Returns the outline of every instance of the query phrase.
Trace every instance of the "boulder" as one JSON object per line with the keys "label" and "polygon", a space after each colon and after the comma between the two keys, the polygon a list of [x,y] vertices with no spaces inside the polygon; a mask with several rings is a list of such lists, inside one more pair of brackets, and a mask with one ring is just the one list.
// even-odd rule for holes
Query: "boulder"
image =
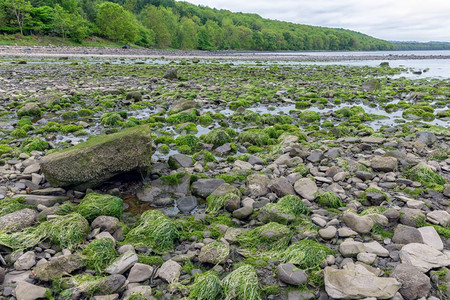
{"label": "boulder", "polygon": [[151,132],[148,126],[144,125],[125,129],[118,133],[104,136],[97,136],[75,146],[59,152],[53,153],[42,158],[41,167],[44,174],[53,187],[72,187],[78,190],[94,187],[119,174],[134,171],[148,171],[151,164]]}
{"label": "boulder", "polygon": [[180,265],[176,262],[172,260],[168,260],[161,266],[157,273],[158,277],[169,283],[173,283],[173,282],[177,281],[180,275],[181,265]]}
{"label": "boulder", "polygon": [[426,273],[431,269],[449,266],[450,264],[450,258],[446,255],[430,246],[425,244],[414,243],[410,243],[402,247],[399,253],[401,261],[404,263],[410,264],[418,268],[421,272]]}
{"label": "boulder", "polygon": [[294,187],[295,190],[301,197],[310,201],[313,201],[316,197],[318,190],[317,186],[315,182],[308,178],[302,178],[295,182]]}
{"label": "boulder", "polygon": [[25,209],[19,210],[5,215],[0,218],[0,231],[7,232],[11,232],[20,231],[27,227],[31,226],[35,221],[39,213],[32,209],[26,208]]}
{"label": "boulder", "polygon": [[346,212],[343,216],[343,219],[346,225],[355,231],[362,234],[370,232],[375,223],[374,222],[368,215],[363,216],[359,216],[354,213],[350,212]]}
{"label": "boulder", "polygon": [[85,262],[80,255],[73,254],[73,255],[64,256],[60,256],[50,261],[38,265],[33,271],[34,276],[38,279],[42,281],[50,281],[68,274],[72,272],[85,266]]}
{"label": "boulder", "polygon": [[193,183],[191,187],[192,193],[201,197],[205,198],[207,197],[225,182],[223,179],[200,179]]}
{"label": "boulder", "polygon": [[412,300],[421,298],[427,296],[431,289],[431,285],[430,278],[421,272],[420,270],[413,266],[408,264],[398,264],[391,273],[390,276],[398,280],[402,285],[401,289],[399,291],[402,296],[407,300]]}
{"label": "boulder", "polygon": [[342,270],[334,269],[330,267],[326,267],[324,273],[325,289],[329,296],[335,299],[362,299],[370,297],[381,299],[388,299],[393,297],[401,287],[401,284],[394,278],[384,278],[375,276],[368,273],[360,273],[355,270],[348,269],[346,270]]}
{"label": "boulder", "polygon": [[391,172],[397,169],[398,163],[398,162],[397,158],[393,157],[389,157],[375,156],[371,161],[371,166],[374,171],[385,172]]}
{"label": "boulder", "polygon": [[294,189],[287,179],[283,177],[279,178],[277,178],[271,181],[268,187],[273,192],[279,197],[282,197],[286,195],[294,195],[295,193]]}

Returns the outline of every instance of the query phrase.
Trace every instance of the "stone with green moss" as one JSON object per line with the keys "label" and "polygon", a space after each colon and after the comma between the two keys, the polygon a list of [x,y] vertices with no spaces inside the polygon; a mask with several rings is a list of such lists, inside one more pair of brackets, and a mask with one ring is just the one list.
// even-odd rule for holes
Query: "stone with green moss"
{"label": "stone with green moss", "polygon": [[41,162],[41,167],[48,181],[55,187],[72,187],[79,190],[97,186],[116,175],[132,171],[147,172],[151,164],[151,132],[148,126],[143,125],[126,129],[114,134],[94,137],[85,142],[57,153],[53,153],[44,157]]}

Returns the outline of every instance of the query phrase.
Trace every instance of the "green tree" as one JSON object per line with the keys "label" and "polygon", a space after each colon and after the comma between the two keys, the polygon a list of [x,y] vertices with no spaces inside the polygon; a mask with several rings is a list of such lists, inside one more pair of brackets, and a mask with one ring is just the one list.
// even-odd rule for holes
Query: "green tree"
{"label": "green tree", "polygon": [[198,40],[197,37],[197,26],[194,22],[194,21],[188,18],[184,17],[183,17],[180,23],[179,38],[179,47],[183,49],[196,49]]}
{"label": "green tree", "polygon": [[31,18],[30,17],[30,12],[32,8],[32,6],[30,2],[25,0],[5,0],[5,6],[10,13],[14,16],[15,21],[19,27],[21,35],[23,35],[23,29],[25,21],[26,21]]}
{"label": "green tree", "polygon": [[136,19],[132,13],[126,10],[120,5],[115,3],[109,2],[104,2],[98,6],[97,21],[97,26],[101,31],[104,36],[110,39],[117,41],[128,42],[132,43],[136,42],[138,35],[138,23]]}
{"label": "green tree", "polygon": [[53,27],[55,32],[59,34],[63,37],[63,40],[65,40],[66,36],[71,28],[73,27],[73,24],[71,16],[63,7],[58,4],[56,4],[54,8]]}

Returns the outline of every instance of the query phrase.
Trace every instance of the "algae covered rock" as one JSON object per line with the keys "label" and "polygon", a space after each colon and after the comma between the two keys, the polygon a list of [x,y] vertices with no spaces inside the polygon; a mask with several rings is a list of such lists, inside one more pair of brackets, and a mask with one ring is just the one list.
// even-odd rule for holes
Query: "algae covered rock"
{"label": "algae covered rock", "polygon": [[22,108],[20,108],[17,112],[18,117],[28,116],[33,117],[38,117],[41,115],[41,111],[39,106],[38,104],[33,102],[28,102],[30,103],[26,103]]}
{"label": "algae covered rock", "polygon": [[127,172],[134,171],[147,171],[151,163],[151,135],[150,128],[144,125],[126,129],[118,133],[104,136],[94,137],[85,142],[60,152],[54,153],[44,157],[41,162],[41,169],[52,186],[59,187],[73,187],[79,190],[97,186],[116,175]]}
{"label": "algae covered rock", "polygon": [[38,279],[42,281],[50,281],[60,277],[64,275],[70,274],[72,272],[85,266],[85,262],[80,255],[73,254],[75,255],[61,256],[37,266],[33,271],[34,276]]}

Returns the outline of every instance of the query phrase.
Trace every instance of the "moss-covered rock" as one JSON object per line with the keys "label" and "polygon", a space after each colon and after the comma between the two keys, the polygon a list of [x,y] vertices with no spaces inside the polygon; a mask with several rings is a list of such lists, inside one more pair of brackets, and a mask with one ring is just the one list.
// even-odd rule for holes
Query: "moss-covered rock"
{"label": "moss-covered rock", "polygon": [[17,112],[18,117],[28,116],[33,117],[38,117],[41,115],[41,111],[39,106],[37,103],[33,102],[28,102],[30,103],[26,103],[22,108],[20,108]]}
{"label": "moss-covered rock", "polygon": [[104,181],[122,173],[133,171],[147,171],[151,163],[151,135],[150,128],[144,125],[126,129],[118,133],[109,135],[92,138],[85,142],[63,151],[45,156],[41,162],[41,167],[46,177],[51,184],[56,187],[73,187],[80,190],[100,185]]}

